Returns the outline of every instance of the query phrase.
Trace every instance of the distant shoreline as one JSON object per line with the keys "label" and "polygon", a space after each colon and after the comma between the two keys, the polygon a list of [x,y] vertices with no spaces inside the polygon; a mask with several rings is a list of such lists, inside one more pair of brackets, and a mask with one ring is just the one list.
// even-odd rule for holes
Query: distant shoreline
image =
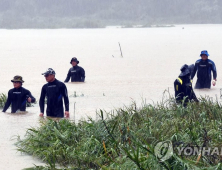
{"label": "distant shoreline", "polygon": [[12,30],[23,29],[101,29],[105,28],[107,29],[112,28],[116,29],[115,28],[119,29],[122,28],[122,29],[127,28],[170,28],[178,26],[191,25],[222,25],[218,23],[219,24],[162,24],[146,25],[109,25],[98,27],[16,27],[18,28],[10,27],[0,27],[0,29]]}

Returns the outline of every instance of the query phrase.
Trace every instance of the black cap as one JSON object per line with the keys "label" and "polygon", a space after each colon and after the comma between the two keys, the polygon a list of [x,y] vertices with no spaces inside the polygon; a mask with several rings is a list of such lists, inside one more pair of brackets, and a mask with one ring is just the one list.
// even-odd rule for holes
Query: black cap
{"label": "black cap", "polygon": [[189,65],[189,66],[186,64],[185,64],[181,67],[180,71],[181,69],[181,72],[179,76],[183,77],[181,76],[187,76],[188,74],[191,75],[194,69],[194,64]]}
{"label": "black cap", "polygon": [[181,67],[180,71],[181,69],[181,72],[179,76],[182,76],[180,77],[185,76],[189,74],[190,74],[190,72],[187,64],[185,64]]}

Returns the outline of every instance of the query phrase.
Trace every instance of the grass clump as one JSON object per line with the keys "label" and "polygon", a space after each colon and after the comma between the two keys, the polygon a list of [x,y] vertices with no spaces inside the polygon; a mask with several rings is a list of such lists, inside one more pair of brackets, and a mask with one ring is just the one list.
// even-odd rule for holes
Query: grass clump
{"label": "grass clump", "polygon": [[[24,139],[18,137],[17,146],[19,151],[33,155],[38,157],[47,163],[47,167],[35,167],[34,169],[66,169],[134,169],[142,170],[149,169],[167,169],[171,170],[186,169],[222,169],[222,156],[214,153],[213,155],[192,155],[178,154],[176,147],[222,147],[222,106],[218,101],[213,102],[207,98],[201,98],[199,103],[188,103],[187,108],[177,104],[171,99],[164,100],[155,104],[149,104],[138,108],[135,103],[128,107],[116,110],[115,112],[107,113],[101,110],[99,113],[100,119],[96,121],[92,119],[79,121],[78,124],[66,119],[62,119],[58,121],[49,120],[45,121],[41,121],[41,126],[38,128],[29,128]],[[173,155],[168,159],[164,161],[157,157],[154,149],[158,141],[171,141],[174,149]]]}
{"label": "grass clump", "polygon": [[5,94],[1,93],[0,96],[0,108],[3,108],[7,100],[7,98]]}

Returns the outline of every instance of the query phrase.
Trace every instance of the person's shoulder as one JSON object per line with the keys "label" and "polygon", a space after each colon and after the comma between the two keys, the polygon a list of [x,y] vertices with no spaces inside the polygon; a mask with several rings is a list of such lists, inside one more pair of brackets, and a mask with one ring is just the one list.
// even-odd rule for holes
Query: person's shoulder
{"label": "person's shoulder", "polygon": [[79,66],[78,67],[78,68],[84,70],[83,67]]}
{"label": "person's shoulder", "polygon": [[202,59],[198,59],[195,63],[196,64],[198,64],[201,60]]}
{"label": "person's shoulder", "polygon": [[212,60],[208,59],[208,63],[214,65],[214,62]]}
{"label": "person's shoulder", "polygon": [[48,84],[49,83],[47,83],[43,85],[42,88],[46,88]]}
{"label": "person's shoulder", "polygon": [[175,81],[175,83],[180,84],[180,86],[183,82],[182,77],[179,76]]}
{"label": "person's shoulder", "polygon": [[66,86],[65,83],[64,83],[61,81],[56,79],[56,81],[58,84]]}
{"label": "person's shoulder", "polygon": [[13,88],[8,91],[9,93],[14,91],[16,89],[14,88]]}
{"label": "person's shoulder", "polygon": [[28,91],[29,93],[29,90],[23,87],[20,88],[24,91]]}
{"label": "person's shoulder", "polygon": [[177,79],[179,78],[175,79],[174,84],[176,84],[180,81]]}

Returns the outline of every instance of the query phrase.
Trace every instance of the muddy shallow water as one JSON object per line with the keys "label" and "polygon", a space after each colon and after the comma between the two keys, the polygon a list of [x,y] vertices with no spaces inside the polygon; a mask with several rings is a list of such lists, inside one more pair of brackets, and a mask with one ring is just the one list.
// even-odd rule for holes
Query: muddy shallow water
{"label": "muddy shallow water", "polygon": [[[201,50],[208,50],[211,59],[215,62],[218,72],[217,85],[211,89],[195,90],[197,96],[203,96],[220,97],[220,88],[222,88],[221,71],[221,67],[222,25],[177,25],[176,27],[166,28],[114,29],[116,28],[98,29],[62,29],[52,30],[48,29],[42,30],[0,30],[0,69],[1,73],[0,80],[0,93],[7,93],[12,86],[11,79],[16,75],[22,75],[25,82],[23,86],[31,91],[34,97],[39,100],[41,89],[45,81],[41,73],[51,66],[56,72],[56,79],[64,81],[70,65],[70,59],[75,56],[80,61],[79,65],[85,69],[86,73],[86,83],[66,83],[70,99],[70,110],[71,118],[77,120],[90,116],[96,119],[96,110],[101,109],[110,110],[128,105],[134,101],[141,105],[142,100],[150,103],[161,100],[164,90],[167,89],[173,94],[173,83],[179,74],[180,67],[184,64],[192,64],[198,59]],[[27,128],[38,126],[39,116],[39,108],[37,103],[34,107],[28,108],[26,113],[15,114],[11,114],[9,108],[6,113],[1,113],[0,124],[0,150],[1,154],[0,169],[20,169],[42,164],[39,160],[27,155],[22,155],[16,151],[14,136],[20,135],[22,139]],[[123,54],[123,58],[121,55],[118,42],[120,42]],[[71,97],[75,92],[78,97]],[[75,105],[75,116],[74,113],[74,103]]]}

